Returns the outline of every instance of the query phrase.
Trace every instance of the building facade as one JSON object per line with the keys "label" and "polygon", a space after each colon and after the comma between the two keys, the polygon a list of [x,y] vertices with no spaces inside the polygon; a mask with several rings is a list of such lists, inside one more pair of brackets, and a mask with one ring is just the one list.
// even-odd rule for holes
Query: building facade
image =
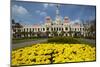
{"label": "building facade", "polygon": [[[59,12],[59,5],[57,5],[56,8],[56,13],[55,20],[51,20],[53,19],[49,16],[46,17],[45,20],[44,24],[40,24],[28,25],[22,25],[22,27],[20,28],[15,28],[14,32],[12,29],[12,33],[15,34],[17,32],[21,32],[19,33],[24,32],[24,34],[25,35],[19,35],[22,37],[28,36],[29,37],[33,36],[34,33],[34,36],[71,36],[78,35],[76,36],[81,35],[85,36],[84,30],[84,26],[80,23],[82,22],[77,22],[71,23],[70,18],[66,16],[62,19]],[[25,32],[28,32],[30,33],[26,33],[28,34],[26,36]],[[38,35],[39,34],[41,35]]]}

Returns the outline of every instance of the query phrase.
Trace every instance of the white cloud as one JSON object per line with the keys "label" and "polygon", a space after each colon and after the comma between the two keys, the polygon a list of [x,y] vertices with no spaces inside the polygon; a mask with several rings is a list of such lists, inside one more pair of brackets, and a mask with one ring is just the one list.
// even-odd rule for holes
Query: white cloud
{"label": "white cloud", "polygon": [[44,8],[47,8],[48,6],[48,4],[43,4]]}
{"label": "white cloud", "polygon": [[95,16],[89,16],[89,20],[91,20],[95,19]]}
{"label": "white cloud", "polygon": [[36,10],[36,13],[40,13],[41,11],[40,10]]}
{"label": "white cloud", "polygon": [[42,22],[44,21],[40,21],[40,24],[44,23]]}
{"label": "white cloud", "polygon": [[46,10],[48,7],[54,7],[56,5],[54,4],[43,4],[43,6]]}
{"label": "white cloud", "polygon": [[14,5],[12,7],[12,13],[15,15],[24,15],[28,14],[28,10],[22,6]]}
{"label": "white cloud", "polygon": [[54,4],[49,4],[49,6],[53,7],[54,6],[56,5]]}
{"label": "white cloud", "polygon": [[47,13],[44,11],[36,10],[35,12],[40,15],[43,16],[47,16]]}
{"label": "white cloud", "polygon": [[40,15],[43,16],[47,16],[47,13],[45,12],[40,12]]}
{"label": "white cloud", "polygon": [[81,20],[77,19],[72,21],[70,22],[72,23],[81,23]]}

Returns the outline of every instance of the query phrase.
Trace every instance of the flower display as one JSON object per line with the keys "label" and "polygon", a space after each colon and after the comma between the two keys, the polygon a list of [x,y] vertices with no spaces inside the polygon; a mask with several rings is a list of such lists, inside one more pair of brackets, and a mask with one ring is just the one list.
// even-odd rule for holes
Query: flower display
{"label": "flower display", "polygon": [[42,64],[47,64],[60,63],[75,62],[92,61],[96,60],[96,55],[95,51],[96,53],[95,49],[96,51],[95,47],[92,47],[88,45],[84,44],[59,44],[53,43],[55,44],[46,43],[48,44],[37,44],[30,47],[25,47],[20,49],[14,50],[12,52],[12,65],[27,65]]}

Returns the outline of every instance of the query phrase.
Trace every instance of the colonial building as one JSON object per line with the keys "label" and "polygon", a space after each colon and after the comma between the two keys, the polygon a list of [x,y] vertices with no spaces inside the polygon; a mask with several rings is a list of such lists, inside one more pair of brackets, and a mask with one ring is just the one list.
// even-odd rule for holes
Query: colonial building
{"label": "colonial building", "polygon": [[[56,13],[55,20],[51,20],[53,19],[49,16],[46,17],[45,20],[44,24],[40,24],[28,25],[22,25],[22,27],[20,28],[16,28],[16,30],[17,31],[13,31],[13,34],[16,34],[14,33],[19,31],[17,30],[20,30],[20,32],[27,32],[34,33],[34,36],[38,36],[38,33],[40,33],[40,36],[47,36],[45,35],[52,36],[56,36],[54,35],[59,36],[71,36],[78,35],[76,36],[81,35],[85,36],[84,30],[84,26],[80,23],[82,22],[77,22],[79,21],[72,23],[71,24],[70,18],[66,16],[65,16],[63,20],[61,17],[59,11],[59,5],[57,5],[56,8]],[[27,36],[25,35],[21,35],[21,37]],[[28,34],[29,37],[32,35]]]}

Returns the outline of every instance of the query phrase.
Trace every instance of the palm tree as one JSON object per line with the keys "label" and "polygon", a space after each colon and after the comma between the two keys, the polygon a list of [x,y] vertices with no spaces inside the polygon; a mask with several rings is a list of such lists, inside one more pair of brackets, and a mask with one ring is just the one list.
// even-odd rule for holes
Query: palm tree
{"label": "palm tree", "polygon": [[85,25],[84,23],[84,30],[86,34],[86,37],[97,37],[95,36],[96,34],[96,19],[91,20],[86,21]]}
{"label": "palm tree", "polygon": [[91,23],[90,30],[91,36],[95,36],[96,32],[96,19],[92,20]]}

